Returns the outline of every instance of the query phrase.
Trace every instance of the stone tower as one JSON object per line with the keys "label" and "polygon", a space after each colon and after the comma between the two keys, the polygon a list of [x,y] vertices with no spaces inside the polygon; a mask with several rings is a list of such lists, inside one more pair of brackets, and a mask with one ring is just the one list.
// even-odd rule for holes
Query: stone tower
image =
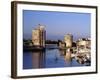
{"label": "stone tower", "polygon": [[32,41],[34,46],[46,47],[45,46],[46,34],[45,28],[46,27],[39,24],[37,28],[33,30],[32,31]]}
{"label": "stone tower", "polygon": [[73,40],[73,36],[70,34],[66,34],[64,37],[64,41],[66,45],[66,47],[67,47],[71,48],[72,46]]}

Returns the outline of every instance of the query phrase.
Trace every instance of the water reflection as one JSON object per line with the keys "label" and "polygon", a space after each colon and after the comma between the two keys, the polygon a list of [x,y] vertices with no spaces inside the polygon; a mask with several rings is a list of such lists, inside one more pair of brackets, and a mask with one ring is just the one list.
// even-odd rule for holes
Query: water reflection
{"label": "water reflection", "polygon": [[32,52],[32,64],[33,68],[40,68],[44,67],[45,59],[45,54],[41,51],[39,52]]}
{"label": "water reflection", "polygon": [[72,58],[72,51],[69,49],[65,50],[53,49],[47,50],[47,49],[44,51],[40,51],[28,52],[24,52],[23,55],[23,69],[28,69],[43,68],[49,68],[64,67],[69,67],[82,66],[86,66],[86,64],[80,64],[80,62],[79,62],[74,58]]}
{"label": "water reflection", "polygon": [[26,69],[38,68],[42,68],[45,67],[45,53],[42,51],[37,51],[33,52],[24,52],[23,63],[23,68]]}

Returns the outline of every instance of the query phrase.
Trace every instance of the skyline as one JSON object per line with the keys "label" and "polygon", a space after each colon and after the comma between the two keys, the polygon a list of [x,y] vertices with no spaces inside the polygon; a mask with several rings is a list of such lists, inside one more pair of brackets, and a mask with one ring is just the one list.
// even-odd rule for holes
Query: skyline
{"label": "skyline", "polygon": [[91,27],[90,29],[91,25],[90,26],[91,22],[91,15],[88,13],[81,13],[65,12],[59,12],[43,11],[37,11],[27,10],[23,10],[23,35],[24,39],[31,39],[32,31],[32,30],[38,26],[38,24],[40,24],[46,26],[45,28],[46,30],[46,39],[58,40],[58,39],[62,40],[64,36],[65,35],[69,33],[71,33],[73,36],[74,40],[77,40],[79,38],[86,38],[90,37],[91,31]]}

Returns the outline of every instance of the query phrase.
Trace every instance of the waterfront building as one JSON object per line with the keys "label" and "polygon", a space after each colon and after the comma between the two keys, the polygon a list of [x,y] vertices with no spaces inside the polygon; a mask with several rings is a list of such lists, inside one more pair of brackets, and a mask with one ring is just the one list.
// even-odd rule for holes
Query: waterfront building
{"label": "waterfront building", "polygon": [[77,42],[77,47],[84,48],[91,48],[91,40],[86,38],[81,38],[83,39],[79,39]]}
{"label": "waterfront building", "polygon": [[64,36],[64,41],[66,45],[66,47],[67,47],[71,48],[72,46],[73,40],[73,36],[70,34],[68,34]]}
{"label": "waterfront building", "polygon": [[32,41],[34,46],[38,46],[45,47],[46,35],[46,33],[45,26],[43,26],[39,24],[37,28],[32,30]]}
{"label": "waterfront building", "polygon": [[85,53],[83,52],[87,53],[90,53],[91,47],[91,40],[87,38],[81,38],[83,39],[80,39],[76,42],[77,46],[77,50],[81,53]]}

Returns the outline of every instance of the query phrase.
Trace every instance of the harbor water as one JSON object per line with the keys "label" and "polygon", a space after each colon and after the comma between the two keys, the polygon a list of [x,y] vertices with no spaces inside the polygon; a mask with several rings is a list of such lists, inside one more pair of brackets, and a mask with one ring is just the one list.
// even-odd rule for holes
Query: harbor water
{"label": "harbor water", "polygon": [[76,59],[71,57],[71,53],[66,53],[66,51],[64,50],[60,50],[55,48],[53,49],[47,49],[44,51],[24,51],[23,54],[23,69],[29,69],[44,68],[53,68],[68,67],[77,67],[82,66],[80,67],[84,66],[88,66],[86,64],[82,64],[77,61]]}

